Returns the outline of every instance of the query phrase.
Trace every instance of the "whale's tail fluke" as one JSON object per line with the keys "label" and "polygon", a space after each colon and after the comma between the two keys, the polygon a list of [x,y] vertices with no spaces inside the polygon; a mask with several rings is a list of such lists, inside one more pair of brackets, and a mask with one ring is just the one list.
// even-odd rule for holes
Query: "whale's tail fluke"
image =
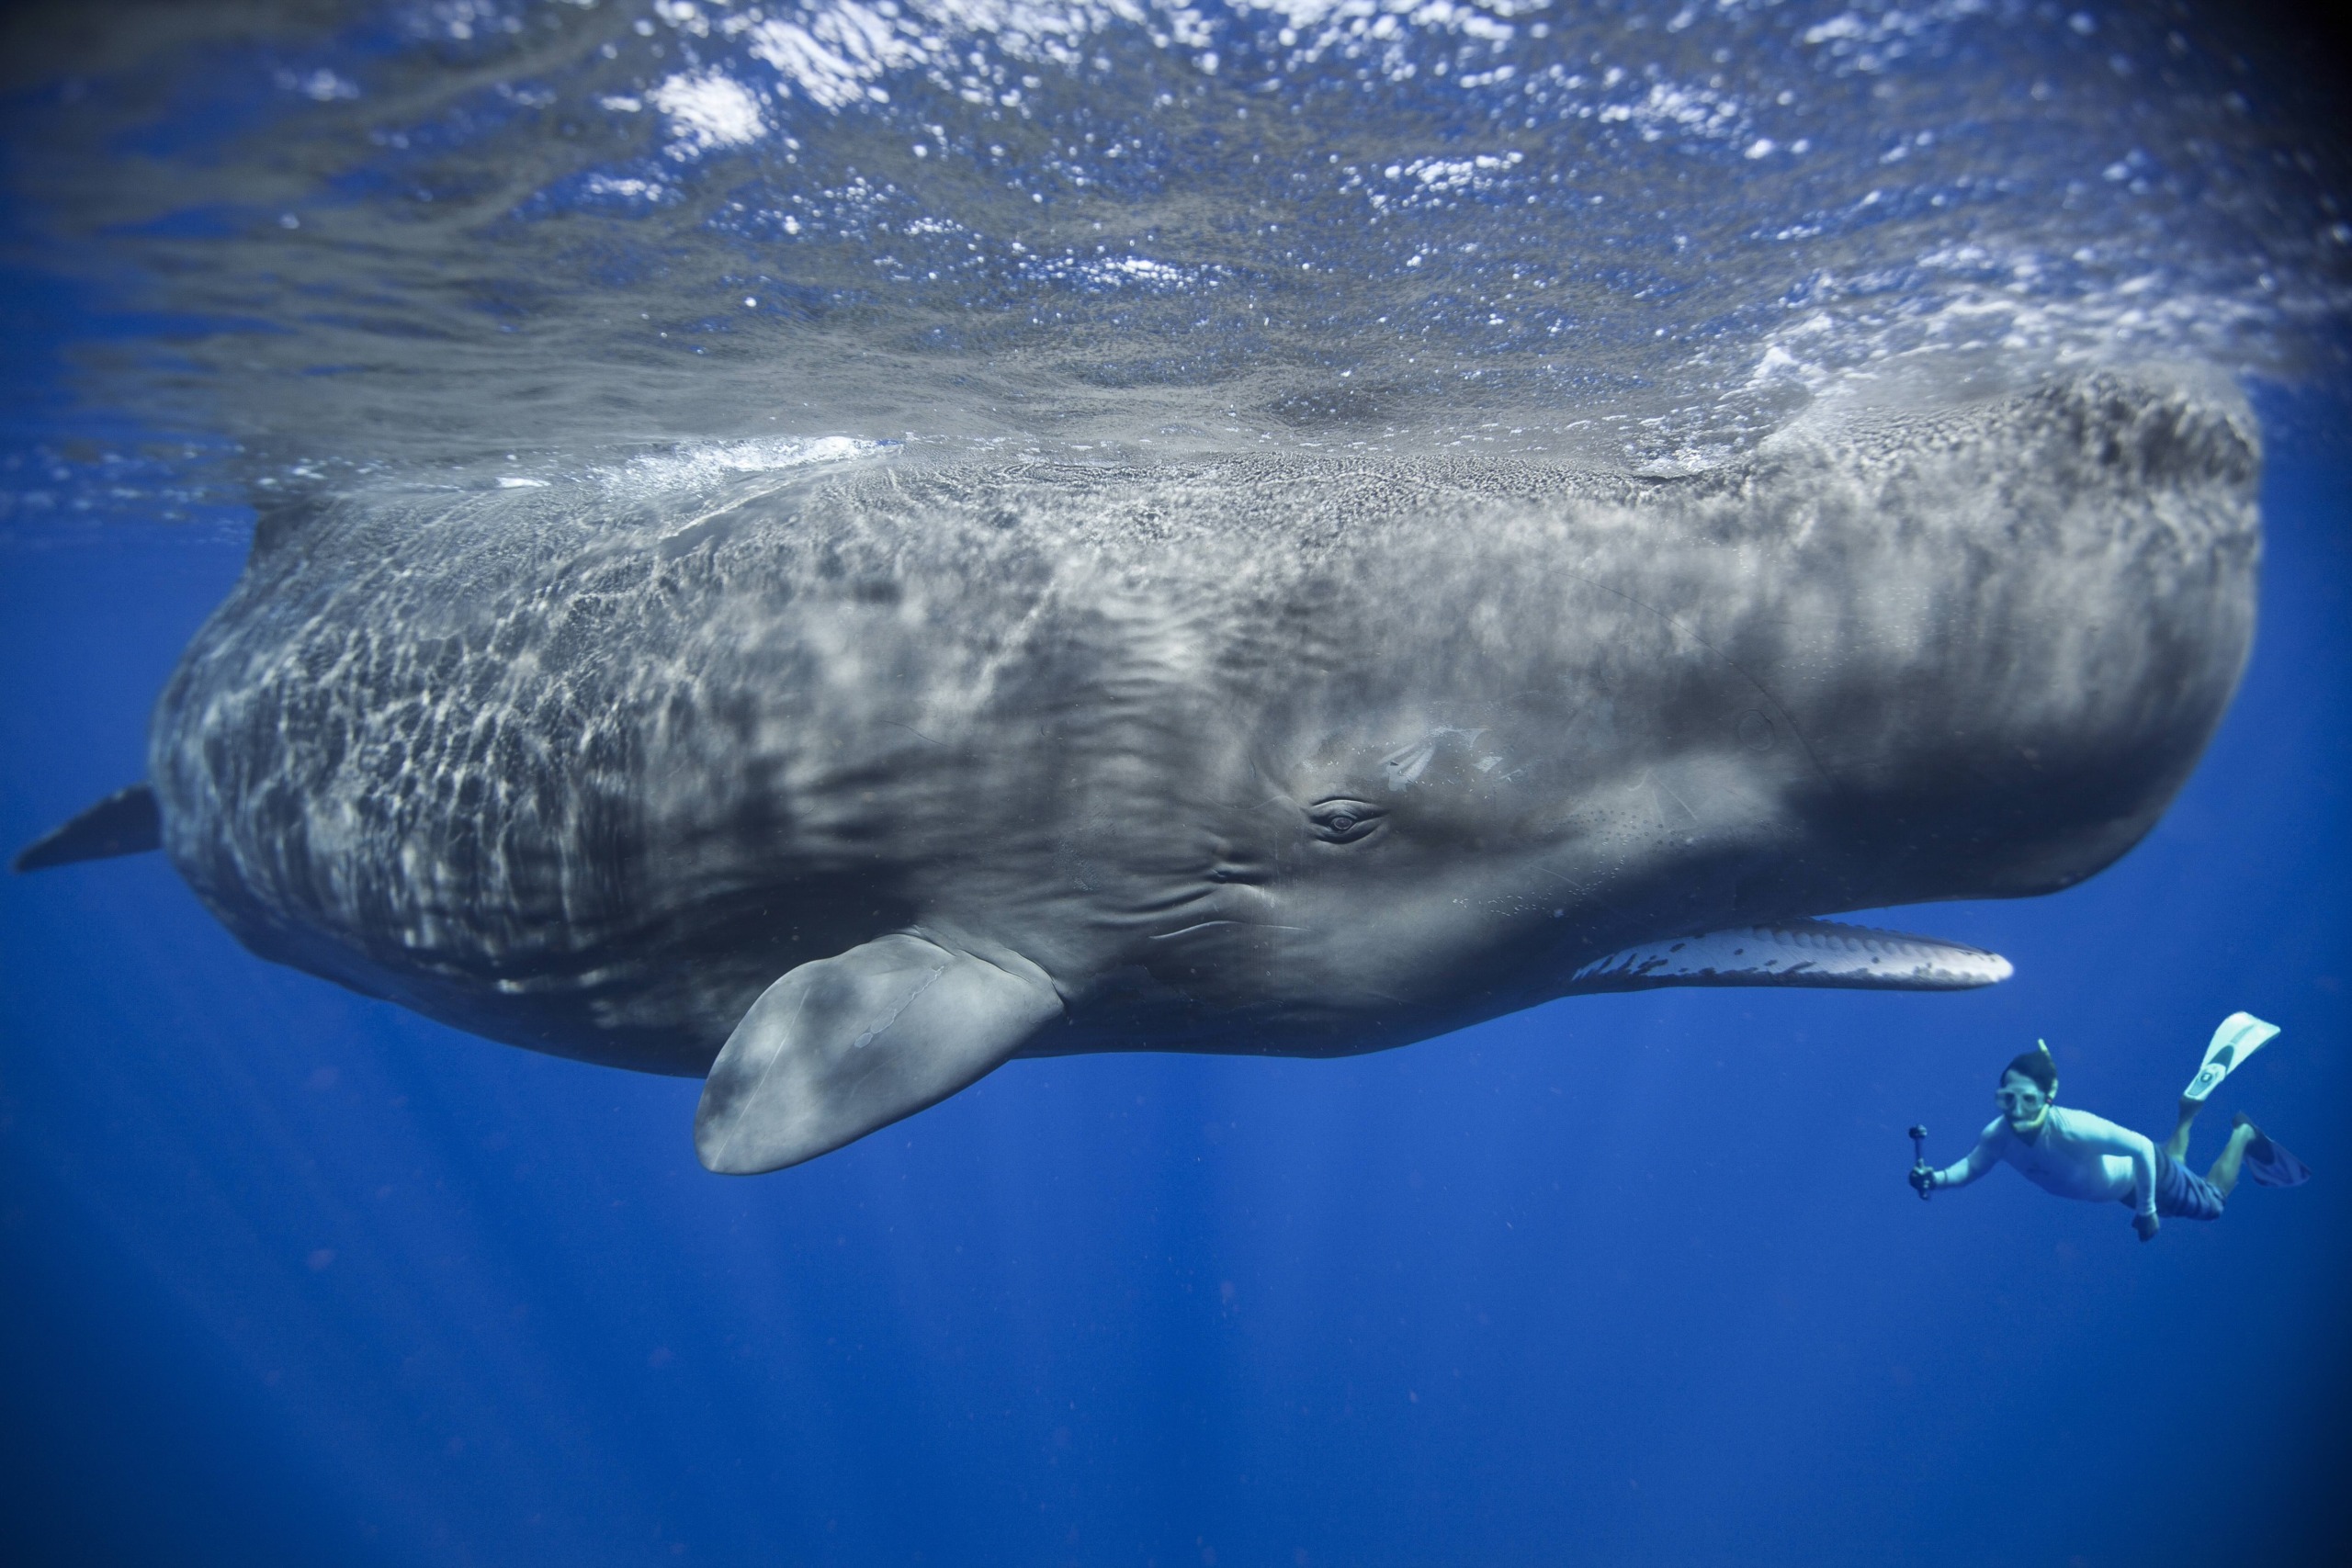
{"label": "whale's tail fluke", "polygon": [[143,782],[115,792],[29,844],[15,857],[11,867],[19,874],[85,861],[138,854],[160,849],[161,824],[155,796]]}

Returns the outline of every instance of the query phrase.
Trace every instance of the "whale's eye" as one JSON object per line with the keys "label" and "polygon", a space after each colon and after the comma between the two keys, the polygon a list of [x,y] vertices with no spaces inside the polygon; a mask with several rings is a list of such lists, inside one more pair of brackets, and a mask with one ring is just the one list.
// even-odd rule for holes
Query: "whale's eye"
{"label": "whale's eye", "polygon": [[1376,829],[1383,814],[1378,807],[1353,799],[1336,799],[1320,802],[1310,807],[1307,813],[1311,828],[1317,837],[1332,843],[1349,843],[1363,839]]}

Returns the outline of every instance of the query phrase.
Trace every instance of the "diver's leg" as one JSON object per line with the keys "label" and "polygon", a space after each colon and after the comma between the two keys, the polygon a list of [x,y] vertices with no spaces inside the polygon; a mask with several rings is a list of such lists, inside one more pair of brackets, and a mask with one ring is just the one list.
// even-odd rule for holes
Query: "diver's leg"
{"label": "diver's leg", "polygon": [[2193,1122],[2202,1106],[2201,1102],[2184,1098],[2179,1101],[2177,1125],[2162,1147],[2165,1153],[2176,1161],[2184,1160]]}
{"label": "diver's leg", "polygon": [[2239,1179],[2245,1150],[2260,1134],[2256,1125],[2240,1116],[2222,1154],[2208,1172],[2207,1179],[2224,1199],[2228,1198]]}

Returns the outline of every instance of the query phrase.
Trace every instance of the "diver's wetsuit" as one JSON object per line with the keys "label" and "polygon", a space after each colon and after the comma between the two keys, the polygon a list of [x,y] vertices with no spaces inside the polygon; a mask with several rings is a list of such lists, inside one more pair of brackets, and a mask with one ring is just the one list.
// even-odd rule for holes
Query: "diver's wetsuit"
{"label": "diver's wetsuit", "polygon": [[2149,1138],[2088,1112],[2051,1106],[2040,1125],[2028,1134],[2019,1134],[1999,1117],[1986,1126],[1975,1148],[1961,1161],[1937,1173],[1939,1186],[1959,1187],[1974,1180],[2000,1161],[2014,1166],[2023,1176],[2055,1195],[2096,1201],[2120,1201],[2131,1204],[2139,1214],[2157,1214],[2159,1152]]}

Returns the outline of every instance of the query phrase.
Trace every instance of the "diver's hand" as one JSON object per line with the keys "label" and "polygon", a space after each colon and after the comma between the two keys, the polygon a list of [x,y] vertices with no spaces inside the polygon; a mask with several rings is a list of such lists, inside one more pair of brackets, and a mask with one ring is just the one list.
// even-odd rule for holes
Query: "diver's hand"
{"label": "diver's hand", "polygon": [[1934,1169],[1924,1162],[1916,1162],[1909,1173],[1908,1183],[1925,1198],[1936,1185]]}
{"label": "diver's hand", "polygon": [[2155,1213],[2135,1213],[2132,1222],[2134,1229],[2143,1243],[2154,1239],[2160,1228],[2160,1220]]}

